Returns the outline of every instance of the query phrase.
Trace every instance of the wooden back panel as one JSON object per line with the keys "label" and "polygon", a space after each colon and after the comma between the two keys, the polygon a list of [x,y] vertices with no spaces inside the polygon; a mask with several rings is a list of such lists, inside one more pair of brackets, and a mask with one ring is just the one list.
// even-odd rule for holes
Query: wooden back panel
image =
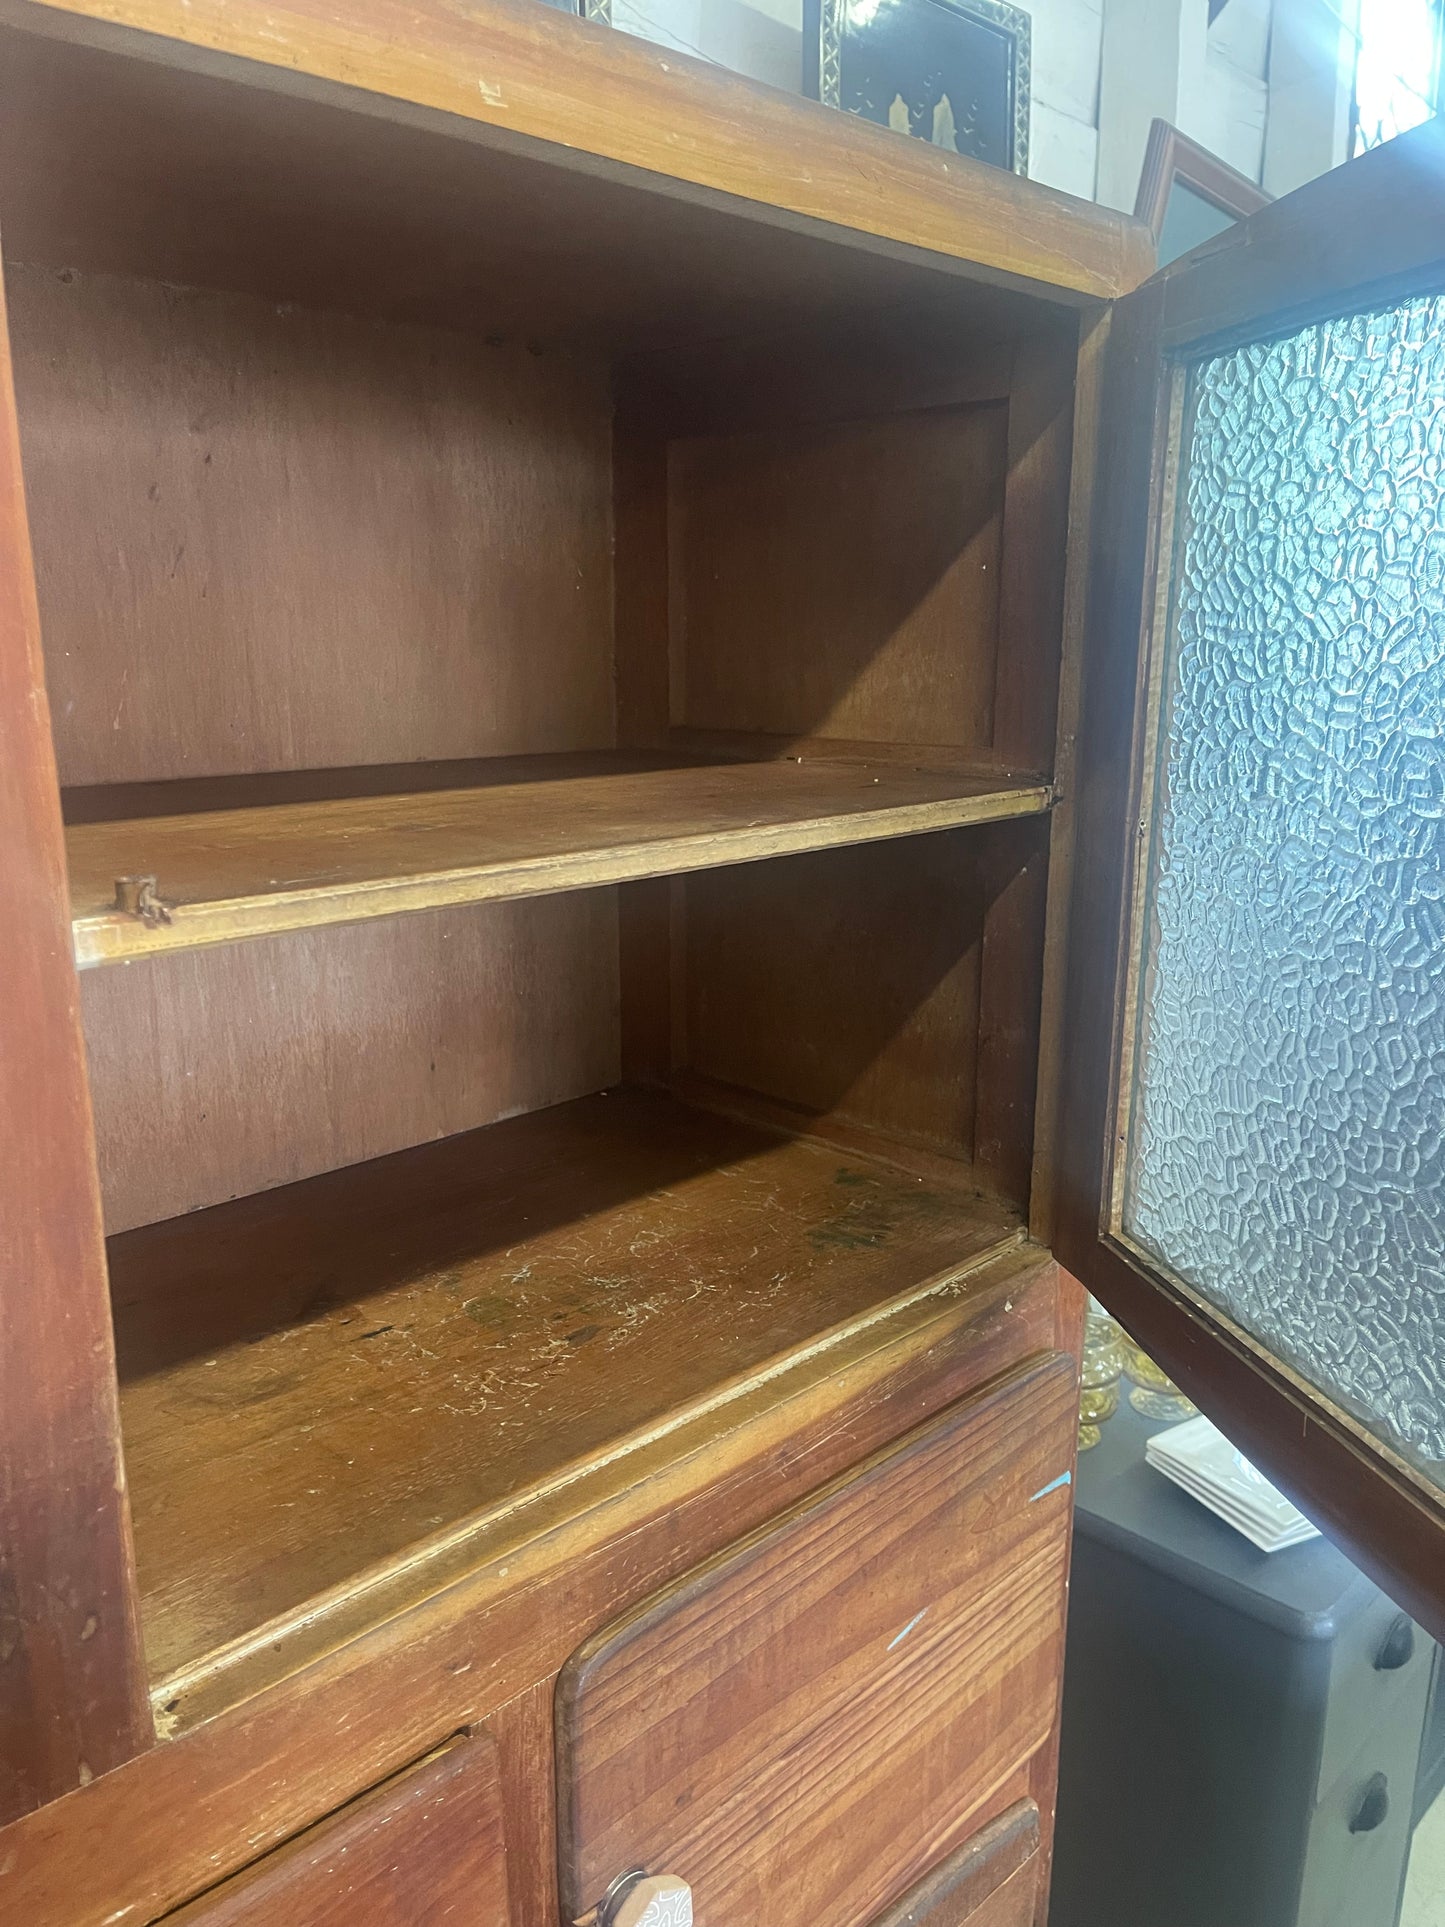
{"label": "wooden back panel", "polygon": [[1062,1644],[1069,1499],[1063,1478],[1072,1463],[1076,1409],[1072,1361],[1055,1355],[1024,1366],[670,1589],[586,1645],[562,1674],[557,1707],[563,1909],[572,1918],[597,1901],[618,1873],[637,1865],[678,1874],[692,1885],[699,1920],[767,1921],[769,1927],[861,1927],[967,1833],[970,1817],[1048,1737]]}
{"label": "wooden back panel", "polygon": [[610,397],[601,361],[272,304],[258,298],[47,269],[11,268],[16,380],[61,781],[77,785],[254,771],[603,747],[612,742]]}
{"label": "wooden back panel", "polygon": [[619,1077],[617,892],[599,889],[520,903],[498,903],[271,938],[85,972],[81,981],[108,1234],[307,1177],[601,1089]]}
{"label": "wooden back panel", "polygon": [[502,1797],[496,1748],[485,1734],[455,1739],[433,1757],[402,1773],[199,1900],[167,1917],[167,1927],[363,1927],[510,1927]]}

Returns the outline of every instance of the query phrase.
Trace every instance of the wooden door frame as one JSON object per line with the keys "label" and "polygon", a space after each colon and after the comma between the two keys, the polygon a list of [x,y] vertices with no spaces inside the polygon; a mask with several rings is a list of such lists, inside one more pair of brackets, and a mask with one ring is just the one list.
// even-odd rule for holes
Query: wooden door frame
{"label": "wooden door frame", "polygon": [[5,880],[3,966],[0,970],[0,1543],[0,1823],[71,1790],[131,1757],[152,1741],[121,1451],[108,1286],[78,986],[73,958],[60,802],[45,691],[3,293],[0,285],[0,859]]}
{"label": "wooden door frame", "polygon": [[1146,1266],[1105,1229],[1117,1140],[1118,1086],[1135,871],[1144,846],[1145,688],[1166,532],[1172,523],[1170,413],[1179,364],[1211,349],[1445,284],[1445,225],[1422,214],[1445,180],[1445,132],[1432,123],[1279,201],[1169,267],[1114,308],[1106,383],[1085,654],[1079,813],[1065,1036],[1064,1123],[1057,1162],[1055,1252],[1180,1385],[1350,1555],[1437,1637],[1445,1639],[1445,1494],[1221,1312]]}

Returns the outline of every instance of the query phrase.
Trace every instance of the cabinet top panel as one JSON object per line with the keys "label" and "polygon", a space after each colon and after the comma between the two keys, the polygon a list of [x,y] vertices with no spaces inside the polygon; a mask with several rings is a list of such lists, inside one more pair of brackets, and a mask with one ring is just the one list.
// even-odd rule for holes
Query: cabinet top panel
{"label": "cabinet top panel", "polygon": [[1138,283],[1152,266],[1148,232],[1129,218],[527,0],[475,0],[475,4],[230,0],[0,0],[1,214],[9,257],[259,288],[268,293],[476,326],[505,325],[519,307],[530,325],[550,305],[584,316],[630,345],[668,335],[679,319],[775,309],[801,316],[923,297],[975,308],[1004,291],[1057,305],[1111,298]]}

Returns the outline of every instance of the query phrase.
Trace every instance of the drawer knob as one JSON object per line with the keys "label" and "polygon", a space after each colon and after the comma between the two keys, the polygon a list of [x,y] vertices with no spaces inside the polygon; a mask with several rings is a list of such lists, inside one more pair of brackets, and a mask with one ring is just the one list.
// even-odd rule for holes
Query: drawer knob
{"label": "drawer knob", "polygon": [[693,1927],[693,1907],[691,1889],[685,1881],[668,1874],[651,1875],[640,1869],[635,1869],[618,1877],[609,1888],[600,1905],[579,1920],[575,1927]]}
{"label": "drawer knob", "polygon": [[1378,1649],[1374,1662],[1376,1670],[1389,1671],[1402,1669],[1413,1658],[1415,1649],[1415,1627],[1408,1615],[1402,1613],[1392,1623]]}
{"label": "drawer knob", "polygon": [[1354,1803],[1349,1824],[1351,1833],[1363,1833],[1373,1831],[1383,1824],[1389,1813],[1388,1781],[1384,1773],[1375,1773],[1360,1788]]}

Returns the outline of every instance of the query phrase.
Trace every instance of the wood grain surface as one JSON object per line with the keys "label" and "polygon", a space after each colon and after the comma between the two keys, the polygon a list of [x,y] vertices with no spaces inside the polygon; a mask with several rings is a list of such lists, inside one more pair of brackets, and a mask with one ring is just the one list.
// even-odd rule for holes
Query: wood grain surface
{"label": "wood grain surface", "polygon": [[[1020,1246],[863,1317],[624,1453],[591,1464],[575,1480],[533,1495],[433,1564],[424,1589],[400,1573],[397,1590],[353,1591],[346,1602],[156,1687],[168,1743],[0,1831],[0,1907],[30,1927],[103,1927],[124,1906],[144,1921],[177,1906],[424,1754],[461,1727],[485,1724],[524,1766],[539,1757],[532,1715],[539,1685],[549,1704],[555,1673],[588,1634],[935,1413],[1056,1340],[1055,1268],[1036,1247]],[[548,1920],[555,1905],[555,1857],[550,1891],[518,1887],[518,1918]],[[1009,1777],[978,1815],[980,1825],[1031,1791],[1027,1770]],[[513,1867],[524,1878],[531,1853]]]}
{"label": "wood grain surface", "polygon": [[[258,142],[237,173],[258,162],[275,210],[299,176],[325,193],[336,166],[327,136],[353,152],[385,143],[378,121],[404,121],[475,156],[461,242],[420,263],[423,292],[441,277],[479,284],[489,259],[485,233],[492,210],[524,210],[545,253],[547,211],[561,194],[621,238],[632,221],[648,224],[651,260],[665,262],[678,244],[693,258],[735,218],[784,244],[766,251],[775,262],[791,253],[805,280],[828,247],[874,254],[896,294],[919,272],[936,286],[953,274],[1068,302],[1110,298],[1147,275],[1152,255],[1147,230],[1127,218],[921,142],[904,142],[875,127],[644,41],[508,0],[474,0],[463,13],[439,0],[291,0],[283,6],[232,0],[68,0],[62,7],[6,0],[3,17],[30,33],[131,51],[181,71],[166,112],[140,124],[139,165],[166,144],[172,120],[205,117],[191,102],[198,73],[249,81],[237,106],[246,124],[270,125],[272,153]],[[122,236],[186,191],[190,177],[157,171],[144,191],[119,198],[142,213],[120,224]],[[251,251],[295,247],[287,235],[267,237],[253,213],[231,238],[183,235],[191,246]],[[273,97],[290,95],[311,138],[300,152],[268,118]],[[406,181],[390,174],[377,183],[372,198],[414,216]],[[131,174],[126,148],[80,144],[80,163],[94,171],[101,153]],[[635,247],[610,262],[624,284]],[[233,203],[238,191],[223,167],[216,184]],[[342,105],[354,110],[326,125],[325,108]],[[498,159],[514,162],[489,193]],[[562,258],[570,281],[588,264]],[[595,237],[590,258],[606,271]],[[605,191],[584,199],[588,179]],[[218,138],[230,129],[212,116]]]}
{"label": "wood grain surface", "polygon": [[983,831],[923,838],[903,845],[824,853],[779,866],[757,866],[687,879],[684,892],[686,1032],[682,1060],[695,1073],[763,1094],[819,1117],[850,1122],[969,1158],[973,1153],[981,960],[985,915]]}
{"label": "wood grain surface", "polygon": [[675,442],[670,450],[672,721],[693,728],[950,744],[979,753],[991,744],[1008,409],[993,403]]}
{"label": "wood grain surface", "polygon": [[156,957],[120,969],[83,972],[80,982],[107,1232],[114,1233],[282,1185],[599,1090],[619,1079],[617,893],[599,889],[516,904],[489,904],[349,928],[332,928]]}
{"label": "wood grain surface", "polygon": [[423,1566],[420,1550],[646,1428],[667,1424],[738,1377],[1015,1236],[1016,1216],[968,1186],[966,1165],[951,1185],[704,1114],[662,1096],[616,1091],[111,1239],[110,1258],[147,1651],[153,1675],[171,1672],[389,1561]]}
{"label": "wood grain surface", "polygon": [[61,782],[111,783],[248,771],[603,748],[612,743],[610,403],[603,361],[320,313],[245,297],[70,272],[11,270],[18,399]]}
{"label": "wood grain surface", "polygon": [[[472,788],[70,826],[67,841],[77,959],[83,964],[113,962],[177,949],[422,909],[562,891],[1044,812],[1052,800],[1047,784],[964,777],[955,771],[787,758],[763,763],[650,767],[625,757],[504,760]],[[150,921],[115,907],[117,877],[152,874],[168,920]]]}
{"label": "wood grain surface", "polygon": [[700,1919],[766,1920],[770,1927],[861,1927],[967,1833],[971,1814],[1048,1736],[1062,1651],[1069,1494],[1058,1476],[1072,1465],[1077,1407],[1073,1361],[1054,1356],[1019,1369],[588,1642],[558,1684],[559,1807],[564,1914],[576,1917],[628,1866],[665,1868],[690,1882]]}
{"label": "wood grain surface", "polygon": [[149,1742],[118,1424],[100,1209],[77,986],[66,925],[64,853],[14,412],[3,293],[0,289],[0,854],[5,890],[0,1001],[0,1581],[0,1822],[82,1784]]}
{"label": "wood grain surface", "polygon": [[359,1799],[206,1896],[166,1918],[166,1927],[363,1927],[511,1927],[503,1802],[496,1749],[487,1734],[454,1739],[436,1754]]}
{"label": "wood grain surface", "polygon": [[1041,1815],[1033,1800],[1020,1801],[984,1827],[875,1922],[871,1927],[1034,1927]]}

